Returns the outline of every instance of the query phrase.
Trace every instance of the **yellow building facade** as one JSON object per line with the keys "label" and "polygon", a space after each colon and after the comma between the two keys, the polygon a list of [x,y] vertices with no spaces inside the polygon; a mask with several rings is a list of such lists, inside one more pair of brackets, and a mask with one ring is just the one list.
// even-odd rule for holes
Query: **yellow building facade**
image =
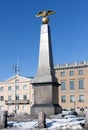
{"label": "yellow building facade", "polygon": [[59,98],[59,103],[62,107],[64,109],[77,109],[75,110],[83,108],[86,109],[88,108],[88,101],[87,103],[88,97],[88,62],[81,62],[79,63],[74,63],[62,65],[56,65],[55,67],[56,77],[58,78],[58,82],[62,85],[59,86],[58,94]]}

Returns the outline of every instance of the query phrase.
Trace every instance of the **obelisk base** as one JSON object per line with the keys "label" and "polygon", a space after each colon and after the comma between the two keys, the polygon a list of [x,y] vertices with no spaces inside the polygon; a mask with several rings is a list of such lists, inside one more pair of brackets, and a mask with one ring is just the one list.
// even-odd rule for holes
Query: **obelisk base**
{"label": "obelisk base", "polygon": [[41,82],[43,83],[32,83],[34,91],[34,103],[32,107],[31,108],[31,115],[38,115],[39,112],[43,112],[47,115],[53,115],[61,112],[61,108],[58,104],[58,84],[56,83],[50,82],[52,83],[46,82],[48,83],[43,82],[45,83]]}
{"label": "obelisk base", "polygon": [[40,111],[41,112],[43,112],[47,115],[45,116],[49,115],[53,115],[57,114],[61,112],[61,107],[59,105],[47,104],[37,104],[39,105],[35,104],[34,104],[31,109],[31,115],[38,115]]}

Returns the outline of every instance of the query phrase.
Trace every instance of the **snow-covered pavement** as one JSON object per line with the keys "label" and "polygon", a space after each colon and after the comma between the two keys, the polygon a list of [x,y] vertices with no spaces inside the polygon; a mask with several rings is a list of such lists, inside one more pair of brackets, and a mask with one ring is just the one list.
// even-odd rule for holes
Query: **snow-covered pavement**
{"label": "snow-covered pavement", "polygon": [[[70,115],[68,116],[63,117],[65,118],[59,119],[46,119],[46,121],[47,129],[52,130],[56,130],[57,128],[60,129],[67,129],[65,128],[76,130],[78,128],[79,129],[83,129],[81,125],[79,124],[85,124],[85,119],[83,118],[74,116],[74,117]],[[38,121],[37,120],[33,120],[31,121],[23,122],[9,121],[8,124],[8,129],[12,127],[12,128],[23,129],[27,129],[28,128],[30,130],[30,128],[37,128],[38,124]]]}

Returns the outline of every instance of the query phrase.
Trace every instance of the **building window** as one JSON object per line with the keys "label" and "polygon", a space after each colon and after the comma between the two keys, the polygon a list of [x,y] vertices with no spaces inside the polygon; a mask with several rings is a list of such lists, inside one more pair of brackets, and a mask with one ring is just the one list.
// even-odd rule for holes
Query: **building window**
{"label": "building window", "polygon": [[62,78],[64,75],[65,77],[65,71],[64,71],[62,72],[61,73]]}
{"label": "building window", "polygon": [[62,81],[61,84],[61,90],[66,90],[66,85],[65,81]]}
{"label": "building window", "polygon": [[28,88],[27,84],[26,86],[25,84],[23,87],[23,90],[27,90]]}
{"label": "building window", "polygon": [[62,103],[66,102],[66,96],[61,96],[61,101]]}
{"label": "building window", "polygon": [[75,101],[75,97],[76,96],[72,95],[70,97],[70,102],[74,102]]}
{"label": "building window", "polygon": [[70,81],[70,90],[74,90],[74,81]]}
{"label": "building window", "polygon": [[19,86],[16,86],[16,90],[19,90]]}
{"label": "building window", "polygon": [[23,100],[27,100],[27,95],[25,95],[27,94],[23,95]]}
{"label": "building window", "polygon": [[4,96],[0,96],[0,101],[4,101]]}
{"label": "building window", "polygon": [[12,87],[10,86],[8,86],[8,91],[11,91],[12,89]]}
{"label": "building window", "polygon": [[8,96],[8,101],[11,101],[11,95]]}
{"label": "building window", "polygon": [[4,91],[4,87],[0,87],[0,91]]}
{"label": "building window", "polygon": [[8,110],[12,110],[12,105],[8,105]]}
{"label": "building window", "polygon": [[70,71],[69,74],[70,76],[74,76],[74,71]]}
{"label": "building window", "polygon": [[16,108],[16,110],[19,110],[19,105],[17,103]]}
{"label": "building window", "polygon": [[16,100],[19,100],[19,95],[16,95]]}
{"label": "building window", "polygon": [[28,105],[24,104],[23,106],[23,110],[27,110],[28,109]]}
{"label": "building window", "polygon": [[4,110],[4,106],[0,106],[0,110]]}
{"label": "building window", "polygon": [[81,75],[83,75],[83,70],[78,70],[78,74]]}
{"label": "building window", "polygon": [[81,79],[79,81],[79,89],[84,89],[84,81],[85,80]]}
{"label": "building window", "polygon": [[79,102],[84,102],[84,95],[79,95]]}

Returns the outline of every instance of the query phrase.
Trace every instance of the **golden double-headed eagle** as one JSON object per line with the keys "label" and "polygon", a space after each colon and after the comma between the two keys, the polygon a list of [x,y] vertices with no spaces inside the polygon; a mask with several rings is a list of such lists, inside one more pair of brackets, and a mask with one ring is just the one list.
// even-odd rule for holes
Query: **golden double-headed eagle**
{"label": "golden double-headed eagle", "polygon": [[38,17],[42,16],[43,17],[42,20],[43,25],[44,24],[48,24],[49,20],[50,19],[46,16],[56,13],[53,11],[50,10],[46,11],[42,11],[37,14],[36,17]]}

